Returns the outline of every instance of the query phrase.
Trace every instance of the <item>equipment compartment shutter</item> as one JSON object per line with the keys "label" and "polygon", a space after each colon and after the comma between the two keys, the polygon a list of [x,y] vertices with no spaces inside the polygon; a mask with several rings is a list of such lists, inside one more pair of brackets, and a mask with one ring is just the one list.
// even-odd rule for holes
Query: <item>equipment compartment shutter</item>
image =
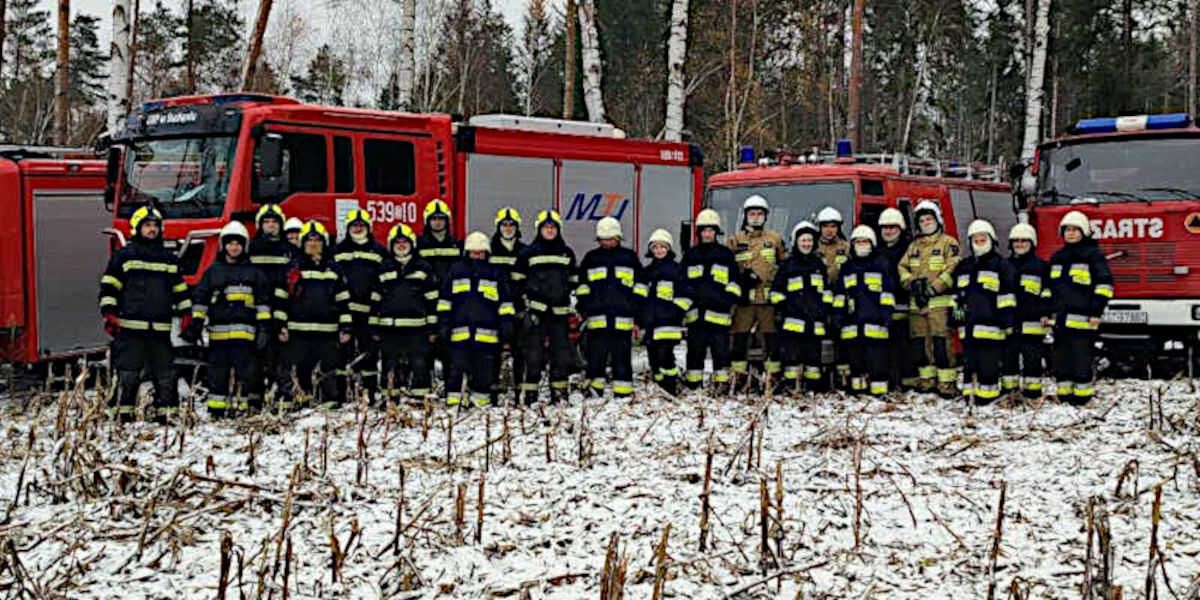
{"label": "equipment compartment shutter", "polygon": [[635,211],[633,207],[635,171],[632,164],[589,161],[562,161],[560,210],[565,222],[565,239],[580,256],[595,245],[595,227],[597,222],[605,216],[612,216],[621,222],[625,247],[635,247]]}
{"label": "equipment compartment shutter", "polygon": [[[640,200],[640,224],[635,249],[639,250],[645,247],[652,232],[658,228],[666,229],[674,237],[678,237],[681,222],[691,220],[693,203],[693,179],[691,169],[686,167],[674,167],[654,165],[643,166],[642,173]],[[680,254],[680,241],[676,240],[675,253]]]}
{"label": "equipment compartment shutter", "polygon": [[554,163],[553,159],[509,157],[479,154],[468,154],[466,166],[466,224],[467,232],[479,230],[490,236],[495,232],[494,217],[499,208],[510,206],[517,209],[522,218],[522,239],[528,243],[534,237],[533,224],[538,212],[553,208],[554,186]]}
{"label": "equipment compartment shutter", "polygon": [[1001,242],[1006,242],[1008,233],[1012,226],[1016,224],[1017,220],[1016,214],[1013,210],[1013,201],[1010,193],[1002,192],[976,190],[972,192],[976,218],[988,220],[994,227]]}
{"label": "equipment compartment shutter", "polygon": [[969,248],[969,240],[966,239],[966,233],[972,220],[974,220],[974,209],[969,191],[959,188],[952,188],[950,192],[951,203],[954,214],[954,219],[961,248]]}
{"label": "equipment compartment shutter", "polygon": [[104,208],[99,192],[45,190],[34,193],[34,213],[38,335],[38,349],[41,354],[56,354],[103,347],[105,340],[97,315],[96,294],[100,274],[104,272],[109,255],[107,238],[99,232],[113,218]]}

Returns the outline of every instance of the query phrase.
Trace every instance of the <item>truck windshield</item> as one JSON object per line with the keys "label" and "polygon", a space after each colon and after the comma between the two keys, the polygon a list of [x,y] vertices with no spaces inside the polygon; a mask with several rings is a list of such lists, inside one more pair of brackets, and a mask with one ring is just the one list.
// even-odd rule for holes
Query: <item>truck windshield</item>
{"label": "truck windshield", "polygon": [[160,209],[166,219],[216,217],[222,214],[228,189],[236,145],[236,137],[223,135],[134,140],[129,146],[125,161],[124,188],[117,216],[128,217],[137,207],[151,203]]}
{"label": "truck windshield", "polygon": [[743,201],[752,195],[760,195],[767,199],[771,207],[767,227],[780,233],[786,239],[795,225],[804,220],[815,221],[816,213],[826,206],[830,206],[838,210],[846,220],[844,228],[847,232],[856,219],[854,183],[850,181],[814,182],[768,185],[711,188],[708,193],[708,205],[720,214],[725,232],[731,232],[741,225]]}
{"label": "truck windshield", "polygon": [[1200,163],[1200,138],[1171,138],[1135,139],[1089,142],[1042,149],[1039,165],[1039,199],[1041,203],[1056,204],[1100,203],[1142,201],[1200,200],[1200,171],[1194,167]]}

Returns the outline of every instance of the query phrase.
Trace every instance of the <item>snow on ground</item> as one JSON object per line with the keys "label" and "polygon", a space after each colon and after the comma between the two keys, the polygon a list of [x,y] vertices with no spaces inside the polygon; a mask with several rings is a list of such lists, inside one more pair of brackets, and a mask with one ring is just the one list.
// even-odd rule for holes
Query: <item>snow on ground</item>
{"label": "snow on ground", "polygon": [[[1200,589],[1200,397],[1187,382],[1121,381],[1100,386],[1100,399],[1087,409],[1040,403],[975,409],[929,396],[903,396],[887,402],[830,395],[792,399],[686,397],[670,401],[643,387],[634,401],[581,399],[539,412],[499,407],[455,413],[452,432],[444,409],[405,405],[387,412],[352,408],[213,424],[205,415],[191,428],[98,423],[85,413],[95,407],[78,394],[47,396],[30,407],[6,403],[0,443],[0,589],[76,597],[169,598],[215,597],[224,576],[229,596],[282,598],[285,581],[290,597],[494,597],[597,598],[609,540],[616,535],[627,558],[626,598],[649,598],[655,582],[654,549],[669,524],[664,595],[678,598],[769,597],[987,598],[1001,482],[1006,486],[995,595],[1007,598],[1014,584],[1023,597],[1078,598],[1085,579],[1089,498],[1097,498],[1093,513],[1107,512],[1113,552],[1112,580],[1132,599],[1146,587],[1155,486],[1162,486],[1155,576],[1161,597]],[[708,549],[699,551],[701,499],[709,440],[714,452]],[[762,563],[760,499],[764,481],[771,515],[766,531],[771,555]],[[402,481],[404,505],[398,544],[393,544]],[[1160,396],[1162,419],[1151,428],[1151,403]],[[222,539],[230,562],[222,575]]]}

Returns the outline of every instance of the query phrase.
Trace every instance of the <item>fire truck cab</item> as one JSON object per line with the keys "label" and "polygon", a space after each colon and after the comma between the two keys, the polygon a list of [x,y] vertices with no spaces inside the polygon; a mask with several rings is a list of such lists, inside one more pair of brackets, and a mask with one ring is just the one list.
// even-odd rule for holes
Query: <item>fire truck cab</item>
{"label": "fire truck cab", "polygon": [[1062,246],[1057,224],[1068,211],[1080,210],[1090,218],[1093,235],[1106,255],[1114,278],[1115,297],[1110,301],[1100,332],[1106,348],[1130,347],[1139,351],[1194,350],[1200,335],[1200,168],[1200,130],[1188,114],[1151,115],[1084,119],[1068,129],[1066,134],[1041,144],[1031,164],[1022,165],[1015,196],[1039,234],[1038,254],[1047,258]]}
{"label": "fire truck cab", "polygon": [[886,207],[897,207],[906,219],[908,234],[912,232],[912,210],[921,200],[933,200],[942,208],[947,234],[963,237],[970,222],[977,218],[990,220],[998,231],[1005,231],[1016,221],[1009,184],[1001,182],[1002,168],[960,164],[948,161],[918,159],[892,154],[854,155],[843,141],[837,153],[818,153],[757,160],[753,148],[743,147],[739,169],[713,176],[709,179],[706,204],[720,213],[727,231],[740,226],[743,201],[752,194],[762,195],[772,205],[767,226],[787,237],[795,225],[804,220],[815,221],[816,214],[827,205],[837,209],[845,219],[844,234],[848,236],[854,226],[864,223],[876,228],[879,216]]}
{"label": "fire truck cab", "polygon": [[221,227],[232,220],[244,222],[253,233],[256,209],[264,203],[279,203],[289,217],[321,221],[333,234],[343,235],[342,217],[351,209],[364,208],[373,216],[375,237],[382,241],[395,223],[406,223],[421,232],[425,204],[440,197],[452,207],[454,233],[461,238],[472,229],[492,234],[496,209],[511,204],[524,216],[526,241],[534,236],[532,223],[539,210],[555,208],[563,215],[565,239],[579,251],[592,246],[594,221],[610,215],[622,220],[627,244],[639,249],[655,227],[676,229],[698,209],[702,188],[702,153],[693,145],[627,139],[611,125],[497,115],[476,117],[465,121],[443,114],[413,114],[304,104],[288,98],[252,93],[175,98],[145,103],[126,119],[123,129],[113,136],[108,158],[109,176],[106,203],[114,212],[111,233],[113,248],[121,245],[129,234],[127,219],[138,207],[153,203],[165,216],[164,240],[179,253],[186,279],[192,284],[217,254],[216,238]]}
{"label": "fire truck cab", "polygon": [[105,162],[85,158],[91,154],[77,149],[21,147],[0,147],[0,361],[28,365],[102,351],[106,340],[101,328],[96,302],[98,275],[105,267],[108,255],[107,243],[101,232],[111,221],[100,202],[105,186]]}

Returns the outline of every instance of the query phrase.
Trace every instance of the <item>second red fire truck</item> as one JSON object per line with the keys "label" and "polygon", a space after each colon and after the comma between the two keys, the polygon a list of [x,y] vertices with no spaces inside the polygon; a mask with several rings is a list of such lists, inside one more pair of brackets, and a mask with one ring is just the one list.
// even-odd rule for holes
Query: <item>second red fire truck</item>
{"label": "second red fire truck", "polygon": [[444,114],[413,114],[304,104],[288,98],[251,94],[183,97],[145,103],[129,116],[109,151],[107,203],[114,211],[112,242],[115,248],[129,235],[127,219],[140,205],[155,204],[166,218],[165,241],[179,253],[188,282],[193,282],[216,255],[218,231],[229,220],[243,221],[253,232],[254,213],[262,203],[279,203],[289,217],[319,220],[332,232],[343,235],[342,215],[354,208],[365,208],[373,216],[375,237],[382,240],[393,225],[406,222],[421,232],[425,204],[440,197],[452,207],[454,233],[461,238],[472,229],[492,233],[496,209],[513,205],[525,218],[527,239],[533,236],[530,225],[539,210],[555,208],[563,215],[565,237],[578,251],[593,245],[595,222],[607,215],[621,220],[627,245],[641,249],[652,231],[662,226],[676,233],[698,209],[703,185],[702,154],[695,145],[629,139],[611,125],[496,115],[460,120]]}
{"label": "second red fire truck", "polygon": [[1056,228],[1064,213],[1078,209],[1090,217],[1093,235],[1108,258],[1114,279],[1115,296],[1110,302],[1100,331],[1105,347],[1130,349],[1143,358],[1166,351],[1194,356],[1200,328],[1200,129],[1187,113],[1084,119],[1060,137],[1044,142],[1018,181],[1016,198],[1039,233],[1039,255],[1049,256],[1062,245]]}

